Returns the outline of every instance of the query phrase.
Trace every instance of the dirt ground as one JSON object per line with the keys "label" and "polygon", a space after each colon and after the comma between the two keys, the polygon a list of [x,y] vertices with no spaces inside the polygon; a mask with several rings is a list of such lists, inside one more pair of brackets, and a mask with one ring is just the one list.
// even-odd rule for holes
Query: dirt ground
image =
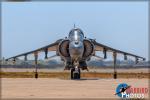
{"label": "dirt ground", "polygon": [[[117,69],[117,72],[122,73],[149,73],[149,69],[147,68],[131,68],[129,69]],[[4,72],[33,72],[36,70],[33,68],[29,68],[31,69],[27,68],[1,68],[1,71]],[[89,67],[89,72],[94,72],[107,73],[105,72],[110,73],[111,73],[115,70],[112,68],[105,68],[91,69]],[[62,68],[59,68],[57,69],[38,69],[38,72],[64,72],[68,72],[63,70],[65,69]],[[81,72],[88,72],[85,70],[83,71]]]}
{"label": "dirt ground", "polygon": [[[127,83],[127,84],[132,86],[133,87],[144,87],[148,88],[148,79],[115,79],[90,79],[72,80],[57,79],[51,78],[37,78],[39,79],[31,78],[1,78],[1,95],[2,99],[7,98],[119,98],[118,96],[114,95],[115,93],[116,87],[121,83]],[[148,94],[147,95],[146,93],[145,98],[148,98]]]}

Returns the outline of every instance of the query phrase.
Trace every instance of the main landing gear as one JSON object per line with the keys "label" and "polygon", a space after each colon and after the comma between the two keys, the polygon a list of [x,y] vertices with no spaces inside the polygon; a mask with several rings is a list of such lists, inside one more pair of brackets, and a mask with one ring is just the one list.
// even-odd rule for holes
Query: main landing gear
{"label": "main landing gear", "polygon": [[71,79],[80,79],[81,75],[80,74],[80,68],[76,67],[74,68],[72,68],[71,71]]}

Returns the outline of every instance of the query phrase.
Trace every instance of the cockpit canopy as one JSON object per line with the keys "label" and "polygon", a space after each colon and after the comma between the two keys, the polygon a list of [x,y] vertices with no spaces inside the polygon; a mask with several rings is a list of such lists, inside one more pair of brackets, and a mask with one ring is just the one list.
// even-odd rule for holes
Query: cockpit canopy
{"label": "cockpit canopy", "polygon": [[77,40],[75,41],[82,40],[83,40],[84,36],[84,34],[82,30],[78,28],[76,28],[72,29],[69,33],[69,38],[72,40]]}

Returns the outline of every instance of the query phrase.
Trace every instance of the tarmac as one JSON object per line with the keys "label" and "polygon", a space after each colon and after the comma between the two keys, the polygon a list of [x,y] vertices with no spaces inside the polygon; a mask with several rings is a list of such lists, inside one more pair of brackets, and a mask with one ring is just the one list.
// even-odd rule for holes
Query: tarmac
{"label": "tarmac", "polygon": [[[34,98],[39,99],[50,98],[48,99],[60,98],[62,99],[63,98],[69,99],[74,98],[79,99],[77,98],[83,99],[87,98],[98,99],[104,99],[102,98],[109,99],[119,99],[121,98],[116,95],[113,95],[116,93],[116,89],[119,83],[126,83],[134,87],[144,87],[148,88],[149,84],[148,79],[145,78],[141,79],[100,79],[93,78],[77,80],[69,80],[53,78],[37,78],[39,79],[31,78],[1,78],[1,98],[4,99],[15,99],[19,98],[19,100],[22,98],[25,99],[30,99]],[[144,97],[148,99],[148,94],[145,94]]]}

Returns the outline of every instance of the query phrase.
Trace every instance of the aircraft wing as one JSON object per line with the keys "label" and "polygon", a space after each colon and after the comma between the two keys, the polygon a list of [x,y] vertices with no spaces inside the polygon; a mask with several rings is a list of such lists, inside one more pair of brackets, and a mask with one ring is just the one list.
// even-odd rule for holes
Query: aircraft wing
{"label": "aircraft wing", "polygon": [[7,59],[6,60],[6,61],[10,59],[14,59],[14,60],[18,57],[25,56],[25,60],[27,60],[26,56],[27,58],[27,55],[32,54],[37,54],[41,52],[45,52],[45,59],[48,58],[47,55],[48,51],[57,51],[58,44],[63,40],[61,39],[60,39],[55,42],[46,46],[39,48],[35,50],[24,53],[11,57]]}
{"label": "aircraft wing", "polygon": [[119,50],[115,49],[110,47],[97,42],[95,40],[91,39],[91,40],[93,43],[95,47],[95,51],[103,51],[104,54],[104,58],[108,57],[107,56],[107,52],[110,52],[122,54],[124,55],[124,59],[127,60],[127,56],[131,56],[136,58],[136,62],[137,61],[140,59],[144,60],[146,59],[142,57],[134,54],[129,53]]}

